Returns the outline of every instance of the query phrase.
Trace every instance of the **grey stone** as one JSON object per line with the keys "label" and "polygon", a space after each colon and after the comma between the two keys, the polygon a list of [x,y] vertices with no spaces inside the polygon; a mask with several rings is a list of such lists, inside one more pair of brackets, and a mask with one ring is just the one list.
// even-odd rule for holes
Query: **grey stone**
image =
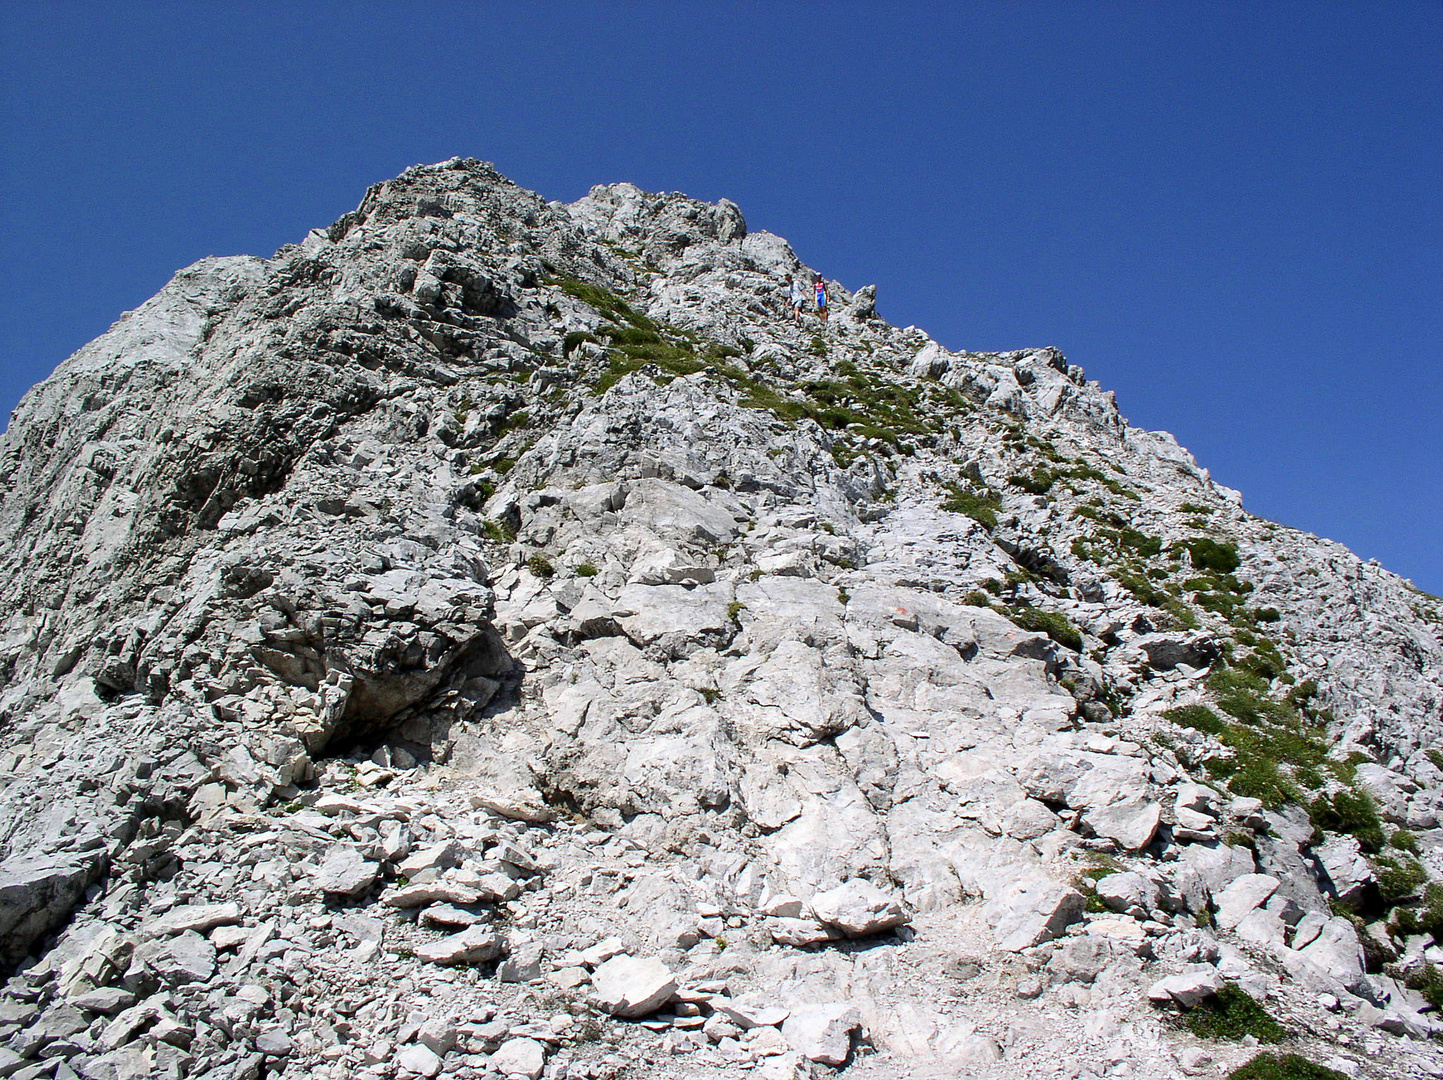
{"label": "grey stone", "polygon": [[809,904],[811,911],[819,922],[837,929],[849,937],[856,938],[871,936],[894,929],[907,923],[908,915],[899,899],[886,893],[864,879],[853,879],[833,889],[814,895]]}
{"label": "grey stone", "polygon": [[984,909],[988,922],[992,925],[997,947],[1002,950],[1016,952],[1055,938],[1082,915],[1086,902],[1085,898],[1078,890],[1043,875],[1026,876],[1000,888],[987,902]]}
{"label": "grey stone", "polygon": [[401,1048],[395,1055],[394,1062],[398,1070],[404,1075],[416,1075],[428,1078],[434,1077],[441,1071],[443,1063],[441,1058],[426,1046],[418,1044],[411,1044]]}
{"label": "grey stone", "polygon": [[1157,908],[1160,900],[1160,891],[1156,883],[1144,875],[1134,872],[1121,872],[1108,875],[1098,880],[1096,890],[1098,897],[1112,910],[1141,918]]}
{"label": "grey stone", "polygon": [[600,1008],[614,1016],[634,1018],[649,1015],[671,1000],[677,989],[677,984],[670,970],[660,961],[653,958],[641,958],[622,954],[612,958],[599,965],[592,975],[594,995]]}
{"label": "grey stone", "polygon": [[342,844],[330,850],[315,873],[314,880],[317,887],[326,894],[348,897],[359,896],[369,892],[379,878],[380,866],[366,859],[357,849]]}
{"label": "grey stone", "polygon": [[478,925],[416,948],[416,956],[423,961],[444,965],[482,963],[494,960],[503,955],[504,947],[501,938],[487,927]]}
{"label": "grey stone", "polygon": [[84,891],[98,878],[103,864],[98,853],[86,855],[62,855],[33,858],[10,858],[0,865],[0,965],[8,967],[23,957],[35,941],[62,923]]}
{"label": "grey stone", "polygon": [[1184,971],[1158,980],[1149,988],[1148,995],[1155,1004],[1177,1003],[1185,1008],[1193,1008],[1206,998],[1219,992],[1224,983],[1216,968],[1206,964],[1193,966]]}
{"label": "grey stone", "polygon": [[506,1041],[490,1056],[488,1063],[493,1070],[505,1077],[523,1076],[531,1080],[537,1080],[543,1073],[547,1056],[545,1043],[529,1038],[514,1038]]}
{"label": "grey stone", "polygon": [[1263,874],[1245,874],[1232,881],[1216,896],[1216,924],[1223,929],[1232,929],[1248,914],[1265,903],[1278,888],[1279,880]]}
{"label": "grey stone", "polygon": [[204,934],[217,927],[236,924],[242,920],[239,906],[233,902],[199,905],[184,905],[173,909],[145,927],[154,935],[172,935],[190,932]]}
{"label": "grey stone", "polygon": [[854,1034],[861,1028],[861,1017],[856,1008],[847,1002],[799,1005],[792,1010],[782,1025],[782,1035],[795,1050],[808,1060],[835,1067],[843,1066],[850,1059]]}

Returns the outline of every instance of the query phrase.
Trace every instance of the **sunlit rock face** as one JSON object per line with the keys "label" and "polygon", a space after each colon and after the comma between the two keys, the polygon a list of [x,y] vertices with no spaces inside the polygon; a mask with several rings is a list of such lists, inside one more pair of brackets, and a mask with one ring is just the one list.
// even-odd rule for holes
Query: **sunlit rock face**
{"label": "sunlit rock face", "polygon": [[0,965],[0,1076],[810,1076],[1221,1076],[1256,1052],[1246,1042],[1200,1042],[1181,1022],[1241,989],[1292,1031],[1306,1056],[1350,1076],[1435,1076],[1437,1023],[1421,995],[1443,928],[1442,871],[1443,604],[1340,546],[1253,517],[1167,434],[1131,428],[1109,395],[1054,349],[958,353],[878,315],[876,290],[830,282],[830,317],[793,316],[785,278],[814,279],[781,237],[749,231],[739,208],[611,184],[570,205],[546,202],[477,161],[456,159],[377,184],[354,212],[270,258],[204,259],[67,361],[23,400],[0,444]]}

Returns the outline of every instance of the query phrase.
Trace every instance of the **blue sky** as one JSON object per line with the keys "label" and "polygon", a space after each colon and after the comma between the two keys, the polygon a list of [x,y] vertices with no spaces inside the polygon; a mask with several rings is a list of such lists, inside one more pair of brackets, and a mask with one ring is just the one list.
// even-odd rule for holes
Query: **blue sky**
{"label": "blue sky", "polygon": [[805,260],[852,287],[876,282],[882,315],[962,349],[1057,345],[1111,390],[1132,423],[1171,431],[1257,514],[1336,539],[1443,594],[1443,349],[1443,5],[1434,0],[876,3],[610,3],[352,2],[0,2],[0,413],[67,355],[160,288],[174,270],[208,254],[268,253],[355,206],[367,186],[414,163],[477,155],[550,198],[572,199],[609,180],[738,202],[751,225],[785,235]]}

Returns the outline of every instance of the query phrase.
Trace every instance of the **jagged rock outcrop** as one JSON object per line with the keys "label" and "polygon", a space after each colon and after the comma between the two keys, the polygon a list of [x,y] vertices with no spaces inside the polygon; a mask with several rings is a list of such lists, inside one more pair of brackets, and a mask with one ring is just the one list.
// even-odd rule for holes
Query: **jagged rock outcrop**
{"label": "jagged rock outcrop", "polygon": [[993,1076],[1208,1075],[1250,1057],[1248,1047],[1199,1041],[1172,1017],[1239,987],[1292,1027],[1303,1050],[1350,1076],[1441,1075],[1436,1046],[1443,878],[1443,604],[1335,544],[1254,518],[1167,434],[1137,430],[1057,349],[959,353],[879,317],[875,289],[832,285],[833,319],[792,322],[783,276],[810,273],[782,238],[749,230],[739,208],[612,184],[566,206],[520,189],[480,161],[456,159],[376,185],[353,213],[269,258],[208,259],[187,270],[26,395],[0,445],[0,964],[0,1075],[169,1076],[664,1075],[788,1077],[844,1067],[877,1078],[959,1068]]}

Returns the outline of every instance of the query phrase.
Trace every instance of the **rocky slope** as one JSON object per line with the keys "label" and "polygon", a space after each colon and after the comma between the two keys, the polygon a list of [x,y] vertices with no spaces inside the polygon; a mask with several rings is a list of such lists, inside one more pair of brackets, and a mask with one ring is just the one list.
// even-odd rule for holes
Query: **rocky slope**
{"label": "rocky slope", "polygon": [[1443,998],[1443,829],[1443,604],[1340,546],[1253,517],[1168,435],[1131,428],[1108,395],[1053,349],[959,354],[875,314],[875,291],[832,284],[833,318],[791,321],[783,275],[809,272],[780,237],[749,232],[738,208],[612,185],[565,206],[516,187],[483,162],[456,159],[378,184],[353,213],[271,258],[205,259],[75,355],[22,401],[0,446],[0,963],[0,1077],[729,1076],[1221,1076],[1255,1055],[1259,1036],[1348,1076],[1443,1076],[1432,1000]]}

